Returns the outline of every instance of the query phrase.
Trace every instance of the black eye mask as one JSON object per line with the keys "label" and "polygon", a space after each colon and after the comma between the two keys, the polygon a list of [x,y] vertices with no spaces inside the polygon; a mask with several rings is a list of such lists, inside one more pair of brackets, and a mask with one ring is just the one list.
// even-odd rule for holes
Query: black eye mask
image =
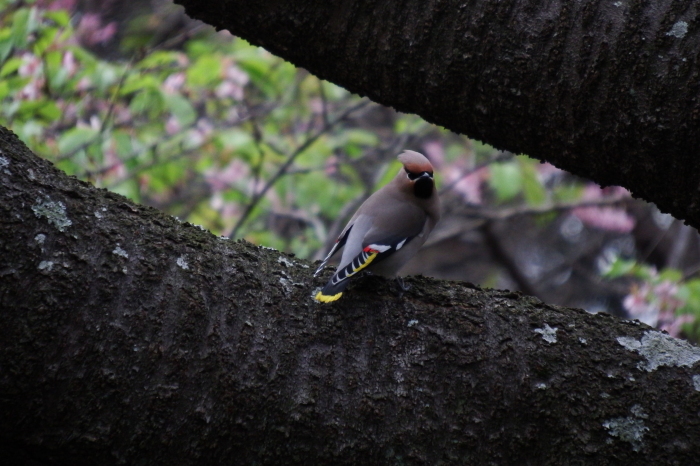
{"label": "black eye mask", "polygon": [[433,173],[428,171],[424,171],[420,173],[415,173],[411,172],[407,169],[405,169],[409,179],[413,181],[426,174],[432,179],[433,177]]}

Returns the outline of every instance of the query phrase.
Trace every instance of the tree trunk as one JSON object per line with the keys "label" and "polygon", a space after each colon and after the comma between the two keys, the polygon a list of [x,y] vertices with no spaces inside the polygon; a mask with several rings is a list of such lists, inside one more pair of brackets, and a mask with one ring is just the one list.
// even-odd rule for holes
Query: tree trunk
{"label": "tree trunk", "polygon": [[240,36],[328,80],[397,110],[419,114],[428,121],[516,153],[525,153],[605,185],[618,184],[692,225],[700,228],[700,158],[698,152],[700,137],[700,22],[700,2],[577,1],[485,0],[400,1],[326,0],[179,0],[189,15]]}
{"label": "tree trunk", "polygon": [[6,464],[398,464],[572,464],[694,464],[700,447],[700,378],[700,349],[639,324],[549,305],[520,294],[419,277],[407,280],[413,287],[400,298],[392,292],[391,283],[375,276],[362,279],[335,305],[320,305],[310,298],[325,278],[313,279],[311,264],[280,252],[221,238],[114,194],[69,177],[35,156],[8,130],[0,130],[0,400],[0,456]]}

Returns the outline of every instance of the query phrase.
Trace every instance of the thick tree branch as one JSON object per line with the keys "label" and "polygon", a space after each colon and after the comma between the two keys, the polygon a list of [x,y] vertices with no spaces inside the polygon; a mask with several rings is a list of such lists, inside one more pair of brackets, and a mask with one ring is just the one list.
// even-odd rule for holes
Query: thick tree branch
{"label": "thick tree branch", "polygon": [[605,185],[618,184],[696,227],[700,226],[700,160],[697,156],[700,127],[700,62],[696,51],[700,49],[699,2],[637,2],[490,0],[426,2],[422,0],[256,0],[179,0],[189,15],[240,36],[320,76],[361,95],[404,112],[417,113],[429,121],[516,153],[525,153]]}
{"label": "thick tree branch", "polygon": [[482,290],[467,284],[412,278],[410,291],[398,299],[387,281],[373,276],[360,281],[335,305],[319,305],[310,298],[325,277],[313,278],[310,264],[272,250],[223,239],[70,177],[30,153],[12,133],[0,128],[0,413],[0,457],[9,464],[397,464],[571,464],[694,463],[700,448],[699,349],[639,324],[548,305],[516,293]]}

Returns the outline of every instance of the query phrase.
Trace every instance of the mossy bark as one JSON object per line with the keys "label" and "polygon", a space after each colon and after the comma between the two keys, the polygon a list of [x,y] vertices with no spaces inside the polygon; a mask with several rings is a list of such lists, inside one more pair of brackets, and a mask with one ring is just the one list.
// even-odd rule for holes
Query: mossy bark
{"label": "mossy bark", "polygon": [[416,113],[431,122],[510,151],[535,157],[605,185],[618,184],[697,228],[700,224],[700,159],[697,152],[700,139],[700,29],[700,3],[672,1],[617,1],[447,0],[428,2],[421,0],[388,1],[344,0],[177,0],[191,16],[234,33],[327,80],[403,112]]}
{"label": "mossy bark", "polygon": [[[700,447],[700,387],[694,386],[693,354],[700,358],[698,347],[674,347],[674,340],[637,323],[549,305],[520,294],[419,277],[406,280],[413,288],[398,298],[386,280],[372,276],[359,281],[334,305],[320,305],[310,298],[327,277],[312,278],[313,265],[280,252],[222,238],[72,178],[32,154],[11,132],[1,129],[0,136],[0,454],[6,464],[424,464],[694,464]],[[661,367],[647,371],[643,336],[656,335],[672,359]]]}

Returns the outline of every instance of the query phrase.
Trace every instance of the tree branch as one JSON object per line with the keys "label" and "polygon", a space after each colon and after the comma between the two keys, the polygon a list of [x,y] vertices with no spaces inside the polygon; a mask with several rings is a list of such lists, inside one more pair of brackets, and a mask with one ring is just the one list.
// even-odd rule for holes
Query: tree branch
{"label": "tree branch", "polygon": [[336,305],[320,305],[310,297],[329,275],[313,279],[311,264],[272,250],[222,239],[156,211],[69,177],[35,156],[10,132],[0,128],[0,307],[3,317],[0,336],[0,454],[8,464],[370,464],[408,462],[415,464],[554,464],[584,462],[599,464],[693,464],[700,449],[699,398],[696,391],[700,349],[639,324],[549,305],[513,292],[483,290],[468,284],[411,277],[409,291],[397,299],[388,280],[371,276],[357,282]]}
{"label": "tree branch", "polygon": [[427,3],[421,0],[367,2],[363,0],[214,0],[178,0],[191,16],[230,31],[346,89],[403,112],[419,114],[428,121],[515,153],[524,153],[605,185],[620,185],[697,228],[700,224],[700,160],[696,155],[700,135],[699,62],[700,30],[694,23],[698,7],[696,2],[591,2],[503,0],[479,0],[468,3],[458,0]]}

